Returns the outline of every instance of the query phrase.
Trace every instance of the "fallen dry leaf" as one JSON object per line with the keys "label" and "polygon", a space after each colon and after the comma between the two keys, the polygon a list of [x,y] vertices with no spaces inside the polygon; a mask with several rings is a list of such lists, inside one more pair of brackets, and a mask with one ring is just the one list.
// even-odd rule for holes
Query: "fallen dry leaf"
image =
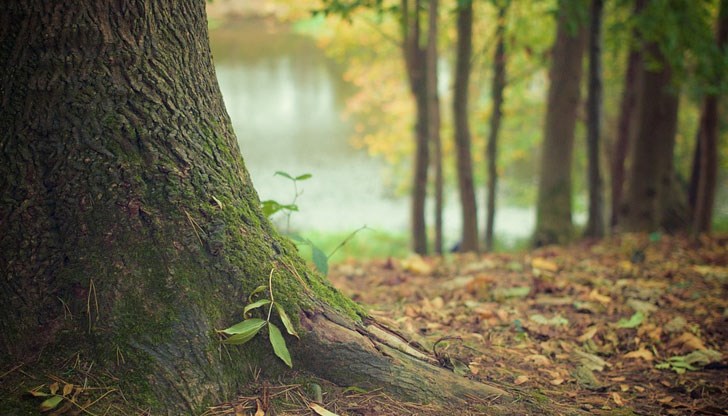
{"label": "fallen dry leaf", "polygon": [[338,416],[337,414],[330,411],[315,403],[310,403],[309,406],[315,413],[321,416]]}
{"label": "fallen dry leaf", "polygon": [[560,269],[557,264],[544,258],[536,257],[531,262],[531,268],[549,272],[556,272]]}
{"label": "fallen dry leaf", "polygon": [[612,302],[612,300],[609,296],[601,295],[597,289],[593,289],[589,294],[588,298],[604,305],[606,305]]}
{"label": "fallen dry leaf", "polygon": [[578,341],[582,343],[593,338],[596,334],[598,330],[598,326],[591,326],[581,335],[577,338]]}
{"label": "fallen dry leaf", "polygon": [[702,350],[706,350],[708,349],[703,342],[703,341],[693,334],[689,332],[684,332],[678,337],[672,340],[669,344],[669,346],[674,347],[681,347],[687,351]]}
{"label": "fallen dry leaf", "polygon": [[649,362],[654,360],[654,356],[652,352],[642,347],[639,349],[625,354],[624,353],[623,358],[630,359],[642,359]]}
{"label": "fallen dry leaf", "polygon": [[525,383],[529,381],[529,377],[525,375],[520,375],[514,380],[514,384],[516,385],[520,385]]}
{"label": "fallen dry leaf", "polygon": [[532,354],[525,357],[523,358],[527,361],[529,361],[537,365],[542,366],[548,366],[552,365],[551,360],[545,356],[544,355],[536,354]]}

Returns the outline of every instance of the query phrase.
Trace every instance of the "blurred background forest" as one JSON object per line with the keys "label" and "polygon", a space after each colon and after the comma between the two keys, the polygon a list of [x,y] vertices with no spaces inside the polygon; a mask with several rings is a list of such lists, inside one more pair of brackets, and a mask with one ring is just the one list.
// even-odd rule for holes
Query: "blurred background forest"
{"label": "blurred background forest", "polygon": [[[368,226],[336,256],[381,257],[452,250],[500,250],[571,241],[584,235],[598,237],[617,231],[663,231],[693,233],[728,230],[728,119],[725,115],[728,65],[725,0],[510,1],[506,0],[216,0],[208,4],[210,35],[218,79],[242,152],[261,199],[296,205],[299,212],[278,212],[272,217],[283,231],[300,233],[328,253],[353,230]],[[313,176],[295,183],[275,172]]]}

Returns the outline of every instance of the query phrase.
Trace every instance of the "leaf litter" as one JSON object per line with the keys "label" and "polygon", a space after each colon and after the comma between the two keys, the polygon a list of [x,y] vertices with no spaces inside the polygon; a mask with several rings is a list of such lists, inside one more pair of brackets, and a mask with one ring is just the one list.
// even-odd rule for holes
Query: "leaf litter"
{"label": "leaf litter", "polygon": [[436,345],[438,360],[447,362],[454,371],[467,372],[469,377],[541,392],[554,401],[596,414],[623,411],[654,415],[703,414],[728,415],[728,237],[690,239],[664,236],[623,235],[595,243],[581,243],[568,247],[548,247],[525,253],[501,254],[455,254],[442,257],[412,257],[403,260],[389,259],[364,262],[352,260],[331,267],[329,279],[346,294],[368,307],[374,317],[431,349]]}
{"label": "leaf litter", "polygon": [[[596,243],[581,243],[567,247],[547,247],[525,253],[467,254],[367,261],[350,260],[330,266],[329,278],[335,286],[366,307],[379,323],[394,329],[432,352],[438,364],[466,377],[529,392],[548,400],[570,414],[625,415],[728,415],[728,236],[693,240],[668,236],[622,235]],[[406,415],[483,414],[473,409],[488,407],[472,396],[474,406],[466,410],[402,402],[377,390],[366,391],[356,386],[339,386],[317,379],[318,394],[313,397],[307,384],[264,384],[236,401],[211,408],[205,415]],[[275,406],[268,400],[283,399]]]}

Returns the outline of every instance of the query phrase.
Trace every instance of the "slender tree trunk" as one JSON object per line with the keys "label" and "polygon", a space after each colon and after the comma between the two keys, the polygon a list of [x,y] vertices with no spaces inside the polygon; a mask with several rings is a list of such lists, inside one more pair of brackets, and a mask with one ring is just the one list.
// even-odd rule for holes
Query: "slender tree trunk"
{"label": "slender tree trunk", "polygon": [[415,134],[415,154],[413,180],[411,215],[412,247],[414,252],[420,254],[427,254],[428,250],[427,245],[425,206],[427,189],[429,157],[428,108],[428,100],[426,66],[426,50],[420,46],[421,27],[420,20],[420,12],[421,4],[420,0],[414,0],[413,9],[410,9],[410,0],[402,0],[401,5],[402,12],[403,52],[411,91],[415,100],[416,111]]}
{"label": "slender tree trunk", "polygon": [[[510,395],[500,389],[472,382],[436,365],[437,360],[417,346],[398,341],[395,335],[365,317],[359,308],[304,265],[291,242],[278,236],[260,210],[258,198],[247,173],[215,78],[208,43],[204,1],[109,3],[87,0],[71,4],[26,0],[0,2],[0,237],[0,368],[23,365],[23,372],[58,375],[77,385],[103,377],[124,392],[124,402],[155,414],[199,414],[209,405],[234,398],[255,367],[269,377],[288,370],[273,355],[266,336],[260,335],[244,346],[222,349],[216,331],[240,320],[244,299],[260,285],[273,288],[269,294],[291,315],[301,335],[300,341],[287,337],[295,367],[341,384],[381,389],[420,402],[464,403],[464,396]],[[18,412],[15,401],[3,396],[0,413]],[[67,363],[75,361],[86,370],[74,373]],[[535,413],[521,406],[522,413]]]}
{"label": "slender tree trunk", "polygon": [[443,189],[442,150],[440,131],[440,103],[438,91],[438,74],[437,70],[438,58],[437,44],[438,24],[438,0],[429,0],[429,16],[426,60],[428,108],[428,128],[429,138],[433,151],[433,161],[435,173],[435,222],[434,251],[439,254],[443,254]]}
{"label": "slender tree trunk", "polygon": [[[637,111],[642,107],[638,104],[639,92],[641,90],[642,56],[636,45],[632,45],[628,58],[622,95],[617,130],[617,136],[613,148],[613,152],[611,156],[611,203],[610,224],[611,228],[617,227],[625,181],[625,165],[628,159],[628,152],[630,145],[635,139],[639,117]],[[634,14],[640,14],[645,5],[645,0],[635,0]],[[633,38],[637,37],[637,33],[632,33]]]}
{"label": "slender tree trunk", "polygon": [[587,224],[584,233],[585,237],[600,238],[604,236],[605,230],[603,207],[603,188],[600,164],[600,143],[602,108],[602,86],[601,51],[602,47],[601,34],[603,7],[603,0],[592,0],[589,39],[589,87],[587,104],[588,110],[588,135],[587,140],[588,164],[589,203]]}
{"label": "slender tree trunk", "polygon": [[[690,192],[690,206],[692,213],[692,233],[710,232],[711,227],[716,187],[718,164],[718,144],[719,96],[715,94],[708,94],[705,98],[702,108],[693,164]],[[716,34],[716,41],[719,52],[724,50],[728,37],[728,0],[721,0]],[[716,85],[720,84],[721,80],[725,75],[719,72],[718,79],[712,80]]]}
{"label": "slender tree trunk", "polygon": [[637,113],[640,107],[637,102],[641,82],[639,78],[641,72],[640,67],[642,63],[641,53],[637,51],[631,51],[629,54],[620,108],[620,112],[617,130],[617,135],[611,161],[611,212],[610,223],[611,227],[617,227],[625,180],[625,171],[628,154],[629,146],[634,140],[637,128],[637,121],[640,117]]}
{"label": "slender tree trunk", "polygon": [[632,156],[624,203],[621,209],[620,227],[627,231],[651,232],[657,230],[667,222],[672,221],[671,214],[674,188],[672,159],[676,133],[679,98],[672,84],[672,71],[655,43],[648,45],[646,52],[661,62],[661,69],[655,71],[642,67],[642,87],[638,101],[640,105],[637,132],[630,152]]}
{"label": "slender tree trunk", "polygon": [[579,23],[577,33],[569,34],[569,20],[562,0],[557,25],[557,35],[552,54],[551,66],[549,73],[550,81],[539,179],[536,228],[533,240],[535,246],[567,242],[572,236],[573,230],[571,210],[571,168],[577,108],[580,100],[580,84],[582,69],[582,58],[586,35],[583,24]]}
{"label": "slender tree trunk", "polygon": [[462,216],[462,232],[460,246],[460,251],[478,251],[478,243],[477,211],[474,188],[469,120],[468,94],[472,52],[472,37],[473,7],[472,0],[467,0],[459,4],[457,14],[457,52],[453,104],[458,181]]}
{"label": "slender tree trunk", "polygon": [[497,169],[497,143],[502,117],[503,95],[506,84],[506,65],[505,42],[505,19],[509,2],[498,5],[498,18],[496,30],[496,48],[493,60],[493,67],[494,75],[492,84],[493,108],[490,123],[490,133],[488,139],[485,158],[487,162],[487,187],[485,241],[485,251],[493,251],[494,223],[496,204],[498,174]]}

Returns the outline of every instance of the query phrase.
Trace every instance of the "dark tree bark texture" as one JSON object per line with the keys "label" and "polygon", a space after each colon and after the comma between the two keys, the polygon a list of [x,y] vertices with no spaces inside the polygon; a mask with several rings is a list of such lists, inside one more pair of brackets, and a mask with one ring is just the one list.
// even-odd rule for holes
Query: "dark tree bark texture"
{"label": "dark tree bark texture", "polygon": [[426,64],[426,50],[420,45],[421,27],[420,9],[421,5],[420,0],[401,0],[403,43],[402,47],[411,91],[415,100],[416,113],[415,130],[415,152],[412,193],[411,218],[411,228],[412,248],[415,253],[427,255],[428,249],[426,227],[425,206],[427,190],[429,160],[428,103]]}
{"label": "dark tree bark texture", "polygon": [[[628,55],[627,65],[622,93],[616,138],[613,147],[611,158],[611,198],[610,227],[617,227],[625,181],[625,172],[629,148],[635,137],[639,116],[636,112],[641,108],[637,101],[640,96],[641,84],[641,74],[642,56],[638,46],[633,44]],[[635,0],[634,14],[639,14],[645,6],[645,0]],[[636,43],[637,34],[632,32],[633,43]]]}
{"label": "dark tree bark texture", "polygon": [[603,198],[603,185],[600,164],[600,145],[602,106],[602,84],[601,51],[602,47],[601,34],[603,7],[603,0],[592,0],[589,36],[589,77],[587,107],[588,114],[587,137],[589,199],[588,218],[584,233],[585,237],[598,238],[603,237],[605,232]]}
{"label": "dark tree bark texture", "polygon": [[566,242],[572,237],[573,229],[571,203],[572,194],[571,171],[574,137],[577,109],[580,99],[580,84],[582,69],[582,59],[586,33],[582,23],[578,23],[576,33],[569,33],[569,19],[576,18],[567,16],[566,3],[562,0],[557,25],[557,34],[552,54],[549,75],[550,80],[539,179],[536,228],[533,239],[534,246]]}
{"label": "dark tree bark texture", "polygon": [[493,65],[494,75],[492,83],[493,108],[490,123],[490,131],[486,148],[487,174],[487,184],[485,234],[485,251],[492,251],[494,243],[493,239],[494,231],[498,175],[497,168],[497,148],[498,136],[502,119],[503,94],[506,84],[506,76],[505,31],[505,20],[509,2],[498,6],[498,20],[496,30],[496,49],[494,55]]}
{"label": "dark tree bark texture", "polygon": [[[69,357],[91,364],[95,372],[123,391],[128,403],[158,414],[199,414],[208,406],[234,397],[256,367],[270,377],[285,370],[262,335],[240,348],[222,348],[215,330],[239,321],[246,297],[272,274],[275,298],[294,319],[302,340],[288,339],[295,366],[345,385],[378,388],[421,402],[460,402],[469,394],[510,396],[500,389],[472,382],[434,365],[436,359],[365,318],[361,310],[304,265],[290,241],[279,237],[259,210],[259,200],[247,174],[215,78],[208,42],[204,0],[109,2],[86,0],[69,4],[38,0],[0,2],[0,305],[0,369],[23,364],[25,371],[37,366],[44,375],[67,370]],[[3,397],[0,414],[16,414],[17,409]]]}
{"label": "dark tree bark texture", "polygon": [[647,47],[646,52],[660,63],[660,70],[651,70],[643,66],[641,75],[642,87],[638,101],[641,107],[638,111],[639,117],[636,136],[632,144],[630,169],[627,184],[627,190],[621,210],[620,228],[625,231],[642,232],[652,232],[664,227],[671,228],[674,221],[675,191],[673,164],[672,160],[676,134],[679,97],[672,82],[672,70],[656,44],[652,43]]}
{"label": "dark tree bark texture", "polygon": [[472,54],[472,42],[473,8],[472,0],[467,0],[459,3],[457,11],[457,37],[455,78],[453,102],[453,110],[457,164],[457,171],[462,221],[462,231],[459,251],[466,252],[479,250],[477,219],[477,207],[475,197],[471,151],[471,137],[469,125],[469,117],[468,94]]}
{"label": "dark tree bark texture", "polygon": [[[717,181],[718,165],[718,142],[719,130],[718,126],[719,114],[719,96],[715,94],[709,94],[705,97],[701,113],[699,129],[697,135],[696,145],[692,172],[689,203],[692,211],[692,219],[691,232],[696,233],[710,232],[711,228]],[[728,0],[721,0],[716,35],[716,42],[719,52],[717,58],[723,54],[728,40]],[[725,75],[720,69],[716,74],[716,79],[710,80],[718,86]]]}
{"label": "dark tree bark texture", "polygon": [[438,254],[443,254],[443,168],[442,164],[443,160],[440,130],[440,102],[438,90],[438,50],[437,46],[438,28],[438,0],[429,0],[427,45],[426,50],[426,69],[428,105],[428,128],[429,140],[433,150],[435,201],[435,212],[434,251]]}

